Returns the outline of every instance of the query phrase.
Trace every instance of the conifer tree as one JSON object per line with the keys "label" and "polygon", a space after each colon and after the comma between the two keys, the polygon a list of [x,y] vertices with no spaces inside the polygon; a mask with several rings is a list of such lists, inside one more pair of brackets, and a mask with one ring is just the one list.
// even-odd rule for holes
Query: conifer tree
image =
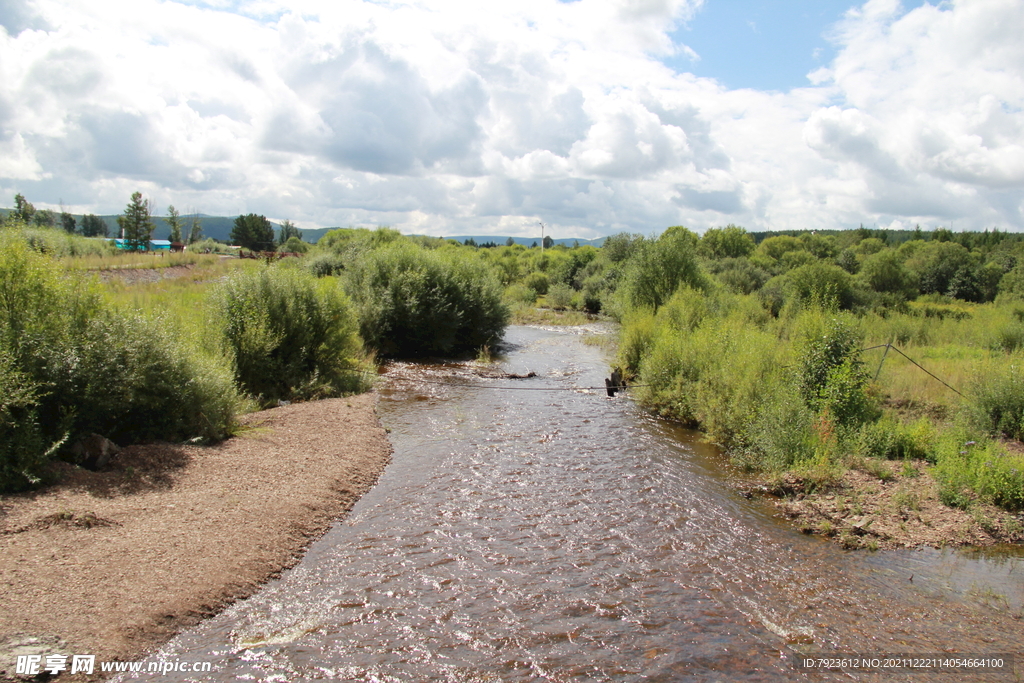
{"label": "conifer tree", "polygon": [[116,219],[122,231],[122,238],[126,240],[127,248],[131,250],[148,250],[149,244],[154,227],[151,218],[151,213],[149,201],[143,198],[141,192],[134,192],[123,214]]}

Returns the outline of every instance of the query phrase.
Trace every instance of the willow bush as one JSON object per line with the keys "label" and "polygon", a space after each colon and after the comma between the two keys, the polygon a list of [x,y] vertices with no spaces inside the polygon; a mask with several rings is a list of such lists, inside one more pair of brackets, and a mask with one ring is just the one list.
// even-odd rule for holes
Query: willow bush
{"label": "willow bush", "polygon": [[222,327],[223,338],[233,362],[235,378],[240,388],[266,406],[280,400],[317,398],[364,390],[367,384],[362,361],[362,347],[357,334],[357,321],[348,298],[333,279],[317,280],[314,276],[292,264],[279,263],[251,272],[235,273],[214,294],[214,309]]}
{"label": "willow bush", "polygon": [[499,341],[509,320],[509,311],[502,297],[503,290],[494,272],[477,259],[453,249],[424,250],[408,243],[394,242],[368,252],[346,271],[346,288],[358,309],[360,335],[370,347],[385,356],[409,357],[456,354],[475,350]]}
{"label": "willow bush", "polygon": [[149,439],[180,440],[195,437],[220,438],[231,430],[239,398],[228,374],[189,349],[183,349],[169,331],[158,322],[110,306],[88,281],[64,273],[52,260],[33,250],[22,236],[9,233],[0,238],[0,440],[0,490],[18,490],[38,481],[42,469],[59,447],[85,433],[97,432],[121,442]]}

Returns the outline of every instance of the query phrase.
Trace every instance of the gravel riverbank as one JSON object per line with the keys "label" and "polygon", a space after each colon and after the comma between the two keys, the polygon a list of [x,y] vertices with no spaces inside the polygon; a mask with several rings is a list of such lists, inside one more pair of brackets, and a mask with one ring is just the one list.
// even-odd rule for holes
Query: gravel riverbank
{"label": "gravel riverbank", "polygon": [[244,597],[297,561],[304,549],[373,486],[390,457],[391,447],[375,412],[376,394],[284,406],[242,417],[246,428],[241,435],[211,447],[160,444],[126,447],[103,472],[90,472],[67,465],[61,482],[44,490],[0,498],[0,583],[4,596],[0,611],[0,672],[15,673],[10,644],[30,638],[44,639],[56,655],[71,654],[94,654],[97,661],[138,659],[179,632]]}

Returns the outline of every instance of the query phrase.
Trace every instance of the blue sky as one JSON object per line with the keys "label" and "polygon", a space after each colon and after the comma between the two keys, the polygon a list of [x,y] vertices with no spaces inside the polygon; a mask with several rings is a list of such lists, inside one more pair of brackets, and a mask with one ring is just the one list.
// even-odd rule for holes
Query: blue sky
{"label": "blue sky", "polygon": [[[677,70],[714,78],[729,88],[751,88],[761,90],[787,90],[810,85],[806,74],[830,63],[835,55],[835,46],[827,37],[832,28],[855,3],[847,0],[707,0],[692,19],[670,34],[675,42],[687,45],[700,57],[693,60],[683,54],[666,59],[665,63]],[[923,3],[903,3],[907,8]]]}
{"label": "blue sky", "polygon": [[76,0],[5,0],[0,6],[0,198],[22,193],[38,207],[116,214],[137,190],[155,203],[219,216],[255,212],[304,227],[384,224],[420,234],[531,235],[539,220],[556,236],[592,238],[625,230],[649,234],[677,224],[700,231],[732,222],[752,230],[885,227],[1024,230],[1024,4],[1019,0],[865,1],[665,0],[520,0],[515,3],[481,3],[477,0],[129,0],[99,3]]}

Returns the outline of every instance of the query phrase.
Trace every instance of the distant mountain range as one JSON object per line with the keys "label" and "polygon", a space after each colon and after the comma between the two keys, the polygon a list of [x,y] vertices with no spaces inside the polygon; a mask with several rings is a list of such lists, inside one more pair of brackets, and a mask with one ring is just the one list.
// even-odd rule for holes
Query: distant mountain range
{"label": "distant mountain range", "polygon": [[[235,217],[213,216],[199,214],[203,237],[209,237],[222,242],[229,242]],[[462,243],[471,238],[477,245],[493,243],[499,246],[505,245],[509,236],[479,235],[471,235],[448,237]],[[170,229],[164,217],[153,216],[154,228],[153,239],[165,239],[169,237]],[[555,244],[563,244],[570,247],[577,243],[581,246],[588,245],[600,247],[606,238],[602,237],[594,240],[567,238],[555,239]],[[330,227],[315,229],[302,229],[302,240],[315,244],[325,233],[338,228]],[[119,228],[117,222],[118,215],[101,215],[100,218],[106,223],[111,237],[119,236]],[[535,243],[540,244],[540,238],[531,238],[513,237],[514,243],[530,246]],[[182,215],[182,231],[187,231],[191,216]],[[79,214],[72,214],[81,226],[83,216]],[[280,230],[280,224],[270,221],[276,231]],[[6,215],[10,213],[11,209],[0,209],[0,213]]]}

